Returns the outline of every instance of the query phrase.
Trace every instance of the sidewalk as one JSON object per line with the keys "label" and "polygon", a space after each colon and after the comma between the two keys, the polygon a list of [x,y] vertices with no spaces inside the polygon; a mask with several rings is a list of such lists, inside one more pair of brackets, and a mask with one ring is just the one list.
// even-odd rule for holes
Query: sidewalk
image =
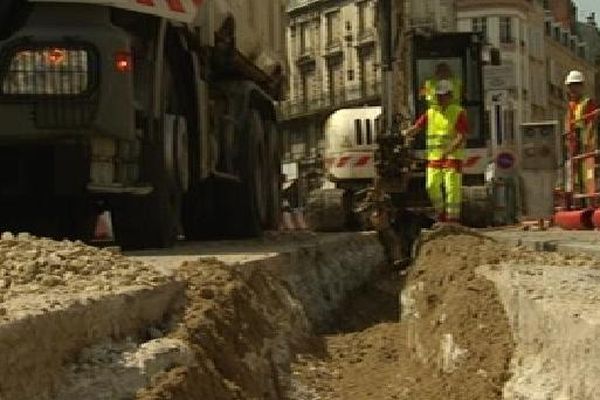
{"label": "sidewalk", "polygon": [[600,231],[567,231],[557,228],[553,228],[546,231],[525,231],[518,227],[505,228],[489,230],[482,230],[481,233],[498,241],[507,243],[514,246],[520,245],[533,250],[542,251],[555,251],[563,253],[576,254],[585,253],[596,257],[600,257]]}

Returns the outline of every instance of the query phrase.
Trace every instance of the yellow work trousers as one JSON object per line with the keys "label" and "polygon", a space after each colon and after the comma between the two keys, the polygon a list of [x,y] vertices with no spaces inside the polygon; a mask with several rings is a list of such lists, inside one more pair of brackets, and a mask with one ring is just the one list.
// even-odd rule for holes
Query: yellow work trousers
{"label": "yellow work trousers", "polygon": [[429,197],[436,212],[441,220],[446,220],[456,222],[460,220],[461,207],[462,203],[462,173],[458,168],[427,167],[426,186]]}

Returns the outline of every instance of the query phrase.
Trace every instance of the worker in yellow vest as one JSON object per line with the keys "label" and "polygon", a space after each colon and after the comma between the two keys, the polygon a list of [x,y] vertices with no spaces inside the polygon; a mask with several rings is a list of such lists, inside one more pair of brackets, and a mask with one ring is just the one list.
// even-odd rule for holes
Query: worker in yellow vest
{"label": "worker in yellow vest", "polygon": [[432,78],[427,80],[421,90],[421,96],[424,97],[429,107],[437,103],[437,97],[435,91],[437,84],[440,80],[446,80],[451,82],[452,86],[452,92],[453,94],[451,99],[452,103],[458,104],[462,104],[463,90],[462,80],[454,76],[453,71],[447,63],[442,62],[436,65],[434,75]]}
{"label": "worker in yellow vest", "polygon": [[[598,110],[592,99],[584,95],[584,75],[579,71],[574,70],[569,72],[565,80],[569,99],[565,124],[565,129],[567,133],[567,146],[570,158],[582,153],[592,152],[597,149],[596,124]],[[576,189],[580,193],[596,193],[594,181],[595,158],[591,157],[579,160],[572,161],[573,165],[568,165],[567,171],[569,175],[567,180],[568,184],[567,191],[572,192]]]}
{"label": "worker in yellow vest", "polygon": [[435,87],[436,104],[431,106],[417,121],[414,125],[401,132],[406,136],[413,136],[427,126],[426,151],[428,163],[426,177],[426,183],[427,191],[433,206],[438,216],[438,222],[444,222],[459,223],[462,203],[462,165],[464,158],[464,147],[468,131],[468,122],[465,110],[459,105],[453,102],[452,82],[445,80],[440,80]]}

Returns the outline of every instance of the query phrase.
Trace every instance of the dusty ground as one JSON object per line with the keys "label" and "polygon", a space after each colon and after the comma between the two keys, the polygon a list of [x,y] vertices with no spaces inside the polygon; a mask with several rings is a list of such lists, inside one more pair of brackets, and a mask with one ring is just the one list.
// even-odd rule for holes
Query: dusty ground
{"label": "dusty ground", "polygon": [[313,340],[319,344],[314,351],[298,356],[293,368],[293,385],[289,397],[296,400],[340,399],[364,400],[393,399],[430,400],[454,399],[459,400],[502,399],[504,386],[517,366],[511,364],[515,349],[511,326],[500,296],[492,283],[478,272],[480,265],[515,265],[537,268],[541,266],[566,266],[570,268],[598,268],[598,263],[587,256],[565,256],[555,253],[537,253],[518,247],[509,247],[492,242],[482,237],[461,235],[436,238],[420,247],[420,256],[403,283],[405,290],[403,298],[402,322],[398,321],[398,312],[393,307],[393,301],[401,284],[393,275],[383,276],[376,284],[353,295],[350,302],[339,313],[346,317],[334,324],[337,329],[325,331]]}

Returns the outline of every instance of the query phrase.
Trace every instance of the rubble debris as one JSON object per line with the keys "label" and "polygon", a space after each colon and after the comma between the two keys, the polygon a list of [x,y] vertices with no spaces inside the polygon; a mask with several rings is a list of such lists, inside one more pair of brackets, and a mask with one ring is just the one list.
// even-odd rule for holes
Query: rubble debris
{"label": "rubble debris", "polygon": [[[41,295],[48,298],[47,305],[52,306],[52,295],[81,294],[95,292],[111,292],[117,289],[129,286],[152,286],[170,279],[156,271],[150,266],[106,250],[86,245],[78,241],[57,241],[45,238],[39,238],[25,233],[13,234],[5,231],[0,237],[0,261],[2,265],[0,272],[0,305],[19,299]],[[10,310],[39,309],[39,301],[29,307],[26,301],[22,301],[17,305],[12,303],[4,307],[9,311],[4,313],[4,319],[10,318]]]}

